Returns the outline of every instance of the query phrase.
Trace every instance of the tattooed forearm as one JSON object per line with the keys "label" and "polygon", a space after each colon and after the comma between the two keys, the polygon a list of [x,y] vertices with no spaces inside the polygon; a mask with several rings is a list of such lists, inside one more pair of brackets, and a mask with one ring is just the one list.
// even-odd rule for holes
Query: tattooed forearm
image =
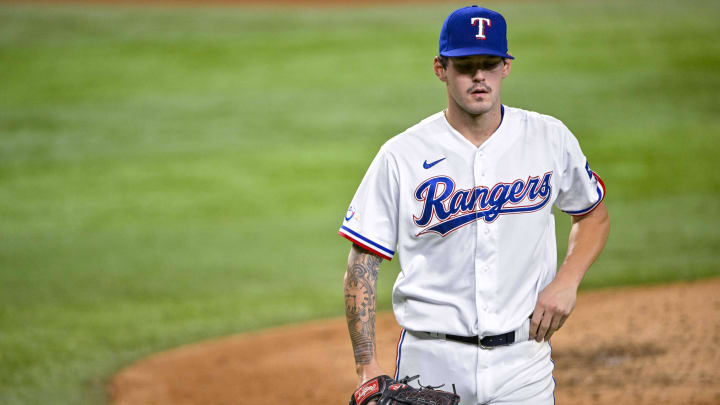
{"label": "tattooed forearm", "polygon": [[375,339],[376,290],[378,269],[382,259],[378,256],[353,245],[348,260],[348,266],[346,274],[344,287],[347,323],[354,351],[356,365],[369,364],[376,354]]}

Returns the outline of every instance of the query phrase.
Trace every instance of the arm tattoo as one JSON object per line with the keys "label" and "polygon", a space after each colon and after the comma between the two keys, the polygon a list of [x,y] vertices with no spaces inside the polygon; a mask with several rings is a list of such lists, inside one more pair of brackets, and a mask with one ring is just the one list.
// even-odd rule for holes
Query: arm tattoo
{"label": "arm tattoo", "polygon": [[375,333],[376,294],[377,277],[379,266],[382,260],[380,257],[353,245],[349,258],[344,288],[347,323],[353,347],[356,364],[370,364],[376,352]]}

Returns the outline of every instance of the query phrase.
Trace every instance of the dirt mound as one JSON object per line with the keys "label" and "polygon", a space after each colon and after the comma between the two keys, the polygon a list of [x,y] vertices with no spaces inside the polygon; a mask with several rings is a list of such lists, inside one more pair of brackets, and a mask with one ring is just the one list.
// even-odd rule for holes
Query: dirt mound
{"label": "dirt mound", "polygon": [[[720,404],[720,278],[701,282],[652,287],[611,289],[580,294],[576,311],[552,339],[557,404]],[[113,404],[261,404],[312,403],[345,404],[356,383],[352,352],[344,319],[339,318],[220,339],[179,348],[144,359],[117,374],[110,382],[109,391]],[[378,316],[378,342],[381,364],[392,374],[399,329],[391,313]]]}

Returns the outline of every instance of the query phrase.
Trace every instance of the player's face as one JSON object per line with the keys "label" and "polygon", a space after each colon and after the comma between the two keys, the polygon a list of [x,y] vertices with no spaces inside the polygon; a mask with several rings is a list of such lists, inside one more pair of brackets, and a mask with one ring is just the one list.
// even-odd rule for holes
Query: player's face
{"label": "player's face", "polygon": [[447,84],[449,102],[456,104],[460,109],[471,115],[480,115],[499,107],[501,86],[502,80],[510,73],[511,61],[497,56],[485,55],[472,55],[474,56],[450,58],[446,69],[436,59],[434,69],[437,76]]}

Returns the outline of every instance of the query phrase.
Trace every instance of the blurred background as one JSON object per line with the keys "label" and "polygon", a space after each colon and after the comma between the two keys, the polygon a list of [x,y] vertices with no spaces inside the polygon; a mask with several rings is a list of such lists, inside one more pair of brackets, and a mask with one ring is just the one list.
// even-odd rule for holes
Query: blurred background
{"label": "blurred background", "polygon": [[[343,314],[342,280],[349,243],[335,234],[356,188],[378,148],[389,138],[446,106],[445,89],[430,70],[442,21],[450,11],[466,2],[314,6],[290,5],[110,4],[0,3],[0,404],[104,404],[106,379],[118,369],[153,352],[212,337]],[[720,96],[720,3],[713,1],[539,1],[482,2],[504,14],[508,21],[510,50],[517,58],[504,88],[503,103],[552,115],[564,121],[580,141],[593,169],[604,178],[613,225],[606,251],[587,275],[582,288],[689,280],[720,275]],[[399,267],[395,260],[381,267],[379,307],[390,310],[390,291]],[[557,215],[561,258],[564,254],[569,218]]]}

